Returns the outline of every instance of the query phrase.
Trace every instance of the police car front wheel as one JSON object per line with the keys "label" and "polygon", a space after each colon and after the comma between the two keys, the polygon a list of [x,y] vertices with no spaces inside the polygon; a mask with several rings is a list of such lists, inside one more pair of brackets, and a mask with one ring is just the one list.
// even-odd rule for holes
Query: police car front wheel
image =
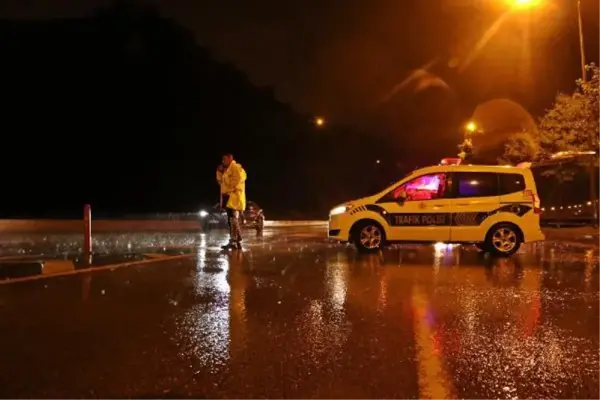
{"label": "police car front wheel", "polygon": [[353,240],[355,245],[359,251],[365,251],[367,252],[379,250],[385,245],[385,233],[382,227],[376,221],[361,221],[353,228]]}
{"label": "police car front wheel", "polygon": [[498,224],[491,228],[486,237],[486,241],[484,245],[485,250],[495,255],[504,256],[510,256],[518,251],[522,242],[522,236],[520,231],[513,224]]}

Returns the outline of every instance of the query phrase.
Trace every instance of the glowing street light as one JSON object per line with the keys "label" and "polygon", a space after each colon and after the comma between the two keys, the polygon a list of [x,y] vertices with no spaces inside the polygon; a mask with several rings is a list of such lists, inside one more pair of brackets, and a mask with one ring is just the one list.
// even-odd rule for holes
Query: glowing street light
{"label": "glowing street light", "polygon": [[511,0],[512,4],[516,7],[522,9],[528,9],[533,8],[539,5],[540,1],[541,0]]}
{"label": "glowing street light", "polygon": [[463,161],[471,154],[473,150],[473,146],[472,137],[477,134],[481,134],[482,132],[474,121],[468,121],[464,127],[465,132],[464,133],[464,138],[463,142],[459,146],[460,152],[458,156],[461,161]]}
{"label": "glowing street light", "polygon": [[318,118],[315,118],[315,122],[316,126],[320,127],[324,126],[325,122],[324,118],[320,117],[316,117]]}
{"label": "glowing street light", "polygon": [[478,128],[476,123],[472,121],[469,121],[465,126],[466,131],[471,134],[476,132]]}

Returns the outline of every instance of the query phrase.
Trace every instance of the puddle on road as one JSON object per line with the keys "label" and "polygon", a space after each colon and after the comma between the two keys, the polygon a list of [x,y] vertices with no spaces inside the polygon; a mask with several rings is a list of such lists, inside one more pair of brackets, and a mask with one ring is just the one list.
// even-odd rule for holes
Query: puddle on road
{"label": "puddle on road", "polygon": [[90,260],[86,260],[86,256],[80,256],[74,259],[73,262],[75,269],[91,268],[124,263],[144,260],[149,258],[142,254],[130,253],[124,254],[105,254],[93,255]]}
{"label": "puddle on road", "polygon": [[[153,253],[175,248],[179,249],[197,247],[200,242],[208,242],[208,244],[222,240],[223,235],[212,236],[209,240],[204,239],[205,234],[175,234],[153,233],[126,233],[112,234],[107,233],[93,235],[93,250],[98,253]],[[30,235],[0,235],[0,257],[29,256],[41,255],[45,258],[51,258],[57,255],[83,253],[83,235],[66,234],[52,235],[28,234]]]}
{"label": "puddle on road", "polygon": [[[99,233],[93,235],[93,250],[98,253],[155,253],[186,254],[200,246],[208,248],[218,248],[228,240],[228,232],[224,230],[205,233]],[[83,235],[77,234],[60,234],[56,235],[30,234],[12,235],[0,235],[0,260],[9,257],[43,256],[48,259],[66,254],[77,254],[83,252]],[[281,234],[281,229],[266,229],[261,236],[250,230],[244,230],[244,243],[251,245],[266,243],[278,243],[303,239],[324,239],[326,232],[318,229],[302,227],[286,228],[285,234]]]}
{"label": "puddle on road", "polygon": [[[104,318],[85,318],[98,323],[84,329],[75,322],[82,311],[75,301],[63,303],[76,306],[60,309],[67,322],[59,338],[88,337],[120,345],[115,357],[123,361],[116,370],[102,367],[108,381],[117,382],[132,371],[144,379],[149,372],[135,366],[142,354],[164,364],[193,366],[197,387],[214,387],[214,378],[230,376],[242,390],[255,393],[267,383],[275,386],[271,398],[286,392],[288,397],[446,397],[483,398],[584,397],[587,381],[591,397],[597,396],[597,341],[598,273],[597,251],[571,252],[554,245],[525,246],[520,254],[509,259],[486,257],[470,246],[398,246],[376,254],[358,254],[353,247],[313,240],[286,240],[282,238],[238,252],[221,252],[201,241],[195,249],[177,248],[160,253],[122,252],[132,261],[142,257],[154,258],[192,251],[198,255],[183,268],[148,268],[140,275],[128,267],[111,274],[97,274],[95,287],[90,284],[93,274],[85,274],[79,279],[56,280],[41,296],[45,300],[67,295],[84,301],[95,296],[106,296],[92,308]],[[33,332],[31,320],[46,322],[39,307],[55,303],[38,301],[33,304],[22,333]],[[8,384],[17,367],[29,372],[31,362],[19,364],[19,360],[28,359],[16,351],[4,372]],[[67,359],[88,349],[89,341],[72,341],[66,346],[57,346]],[[224,392],[209,392],[206,397],[237,397],[231,383],[218,381]],[[132,332],[154,332],[156,336],[125,335],[114,326],[130,328]],[[59,366],[72,369],[59,376],[73,377],[79,372],[76,362]],[[98,255],[94,262],[119,262],[117,257]],[[68,267],[69,260],[53,260],[58,272]],[[272,365],[281,368],[281,379],[273,379]],[[369,382],[369,386],[354,388],[352,382]],[[43,357],[43,350],[23,353]],[[57,386],[68,387],[68,382],[57,379]],[[141,295],[150,294],[150,300],[139,301]],[[134,394],[120,392],[125,397],[140,398]],[[125,304],[127,312],[114,313]],[[81,286],[82,290],[63,290]]]}

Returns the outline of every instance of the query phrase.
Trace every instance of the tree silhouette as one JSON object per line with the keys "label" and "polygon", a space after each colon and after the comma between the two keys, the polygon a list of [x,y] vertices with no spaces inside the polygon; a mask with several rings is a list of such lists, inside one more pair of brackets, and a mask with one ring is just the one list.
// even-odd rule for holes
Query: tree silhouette
{"label": "tree silhouette", "polygon": [[553,105],[540,120],[537,134],[530,132],[522,132],[512,136],[506,146],[503,159],[529,161],[548,158],[554,153],[562,151],[598,151],[599,122],[598,118],[599,108],[599,86],[600,70],[594,63],[586,67],[592,78],[585,83],[581,79],[576,82],[577,87],[573,94],[569,95],[561,93],[557,95]]}

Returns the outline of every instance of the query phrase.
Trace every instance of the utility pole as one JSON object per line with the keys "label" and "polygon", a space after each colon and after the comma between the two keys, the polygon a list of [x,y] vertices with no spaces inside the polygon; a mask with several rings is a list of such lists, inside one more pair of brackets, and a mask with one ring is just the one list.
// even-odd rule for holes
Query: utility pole
{"label": "utility pole", "polygon": [[[590,200],[592,204],[593,218],[593,222],[594,226],[598,224],[598,205],[596,200],[598,196],[597,197],[595,166],[595,162],[597,155],[597,150],[595,144],[596,139],[593,130],[590,130],[588,139],[590,150],[594,152],[594,154],[590,155],[589,166],[589,184]],[[581,70],[582,78],[582,86],[588,85],[587,84],[586,62],[583,29],[583,25],[581,9],[581,0],[577,0],[578,27],[580,51]]]}

